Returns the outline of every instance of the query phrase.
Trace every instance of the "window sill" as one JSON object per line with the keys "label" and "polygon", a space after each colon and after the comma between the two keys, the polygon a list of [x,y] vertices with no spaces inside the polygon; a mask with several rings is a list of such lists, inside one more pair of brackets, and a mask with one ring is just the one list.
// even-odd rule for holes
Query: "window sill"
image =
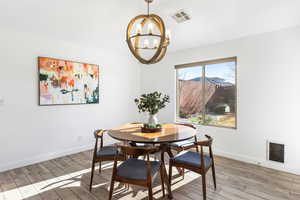
{"label": "window sill", "polygon": [[182,119],[177,119],[176,118],[175,123],[188,123],[193,125],[198,128],[201,127],[201,128],[204,127],[210,127],[219,128],[228,129],[237,130],[237,127],[228,127],[224,126],[210,125],[196,124],[186,120]]}

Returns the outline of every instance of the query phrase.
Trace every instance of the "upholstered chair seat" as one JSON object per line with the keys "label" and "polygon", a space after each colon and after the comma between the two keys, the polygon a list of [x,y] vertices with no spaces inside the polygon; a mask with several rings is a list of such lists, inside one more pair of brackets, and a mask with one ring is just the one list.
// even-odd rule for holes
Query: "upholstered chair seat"
{"label": "upholstered chair seat", "polygon": [[[108,157],[112,157],[116,155],[117,153],[117,147],[113,146],[105,146],[101,148],[97,151],[96,155],[98,158],[101,157],[103,158]],[[120,151],[119,156],[124,156]]]}
{"label": "upholstered chair seat", "polygon": [[[119,167],[118,165],[117,174],[117,176],[128,179],[135,180],[147,180],[147,161],[134,158],[130,158],[122,163]],[[157,161],[150,161],[151,169],[151,176],[153,177],[157,176],[156,175],[159,171],[161,164],[161,162]]]}
{"label": "upholstered chair seat", "polygon": [[[174,163],[178,163],[194,167],[200,168],[201,164],[201,157],[200,153],[196,152],[188,151],[184,151],[174,156],[176,157],[171,158],[171,159]],[[211,166],[212,162],[212,157],[211,159],[208,155],[204,155],[204,164],[205,168],[209,168]]]}

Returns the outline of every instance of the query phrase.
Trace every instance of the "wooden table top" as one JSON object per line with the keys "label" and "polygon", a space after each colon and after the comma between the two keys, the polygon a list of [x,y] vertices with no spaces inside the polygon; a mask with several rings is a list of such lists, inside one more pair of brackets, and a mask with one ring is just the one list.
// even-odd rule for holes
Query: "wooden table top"
{"label": "wooden table top", "polygon": [[184,126],[185,125],[171,124],[163,124],[162,127],[162,131],[153,133],[142,133],[140,128],[144,125],[142,124],[126,124],[126,125],[109,130],[108,133],[112,138],[122,141],[128,141],[140,143],[169,143],[181,141],[190,139],[196,135],[196,130],[190,127]]}

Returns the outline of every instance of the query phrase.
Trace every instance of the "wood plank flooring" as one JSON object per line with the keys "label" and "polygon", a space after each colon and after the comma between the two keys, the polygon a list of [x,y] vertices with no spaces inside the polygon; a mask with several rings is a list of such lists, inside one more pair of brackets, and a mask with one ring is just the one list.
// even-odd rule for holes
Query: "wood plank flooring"
{"label": "wood plank flooring", "polygon": [[[94,179],[93,190],[90,194],[88,190],[88,186],[90,178],[90,169],[92,154],[91,150],[52,160],[0,173],[0,200],[86,200],[104,200],[108,199],[108,192],[112,169],[112,162],[107,162],[102,164],[102,173],[96,172]],[[300,176],[277,171],[216,156],[217,190],[214,192],[212,181],[211,173],[207,173],[208,191],[208,199],[213,200],[300,200]],[[176,170],[172,170],[175,172],[172,187],[173,195],[175,200],[183,200],[202,199],[201,178],[197,174],[187,171],[184,180],[176,174]],[[113,198],[125,200],[132,199],[147,199],[147,189],[134,186],[128,188],[121,184],[116,184]],[[159,179],[154,186],[154,193],[155,199],[163,199],[160,183]]]}

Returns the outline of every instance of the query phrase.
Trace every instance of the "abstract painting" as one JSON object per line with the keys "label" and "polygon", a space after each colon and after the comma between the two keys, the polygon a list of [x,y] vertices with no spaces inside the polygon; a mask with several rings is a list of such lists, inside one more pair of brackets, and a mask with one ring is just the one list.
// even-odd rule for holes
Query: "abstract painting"
{"label": "abstract painting", "polygon": [[70,61],[51,58],[43,57],[38,57],[39,79],[39,105],[58,105],[81,104],[95,104],[99,103],[99,66],[97,65]]}

